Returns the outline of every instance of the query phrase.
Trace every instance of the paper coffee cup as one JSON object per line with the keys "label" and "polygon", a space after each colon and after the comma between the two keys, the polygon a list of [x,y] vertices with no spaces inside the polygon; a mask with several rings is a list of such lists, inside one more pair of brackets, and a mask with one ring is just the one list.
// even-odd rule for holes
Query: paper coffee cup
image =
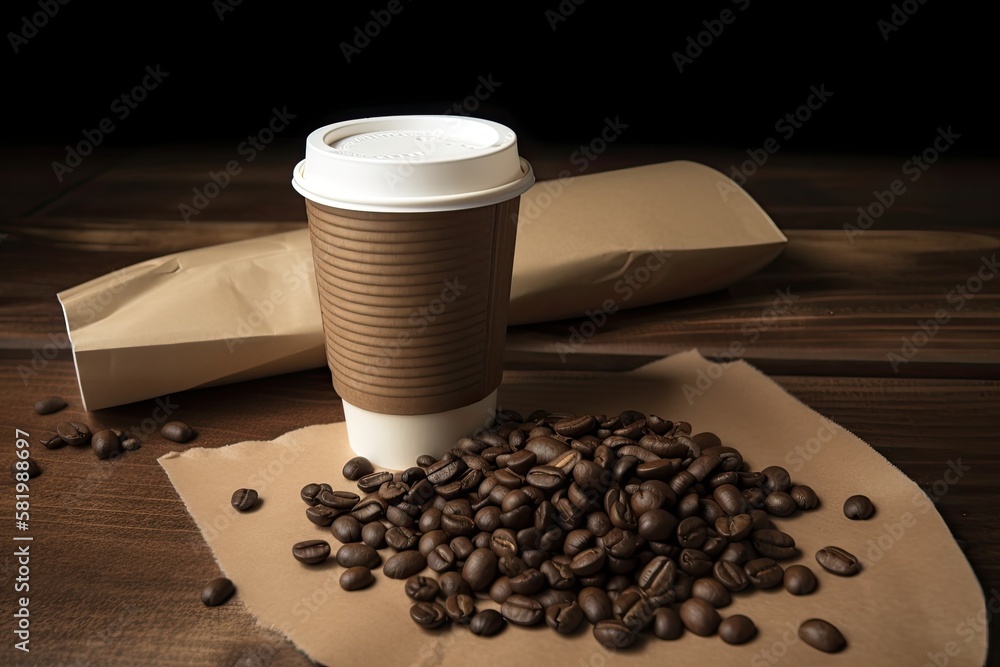
{"label": "paper coffee cup", "polygon": [[306,201],[328,359],[335,388],[343,400],[349,438],[355,452],[384,467],[402,469],[413,465],[419,454],[443,455],[460,438],[493,421],[501,370],[520,195],[535,182],[530,165],[518,156],[515,133],[505,126],[485,120],[455,116],[392,116],[349,121],[318,128],[307,137],[306,158],[295,167],[292,184]]}

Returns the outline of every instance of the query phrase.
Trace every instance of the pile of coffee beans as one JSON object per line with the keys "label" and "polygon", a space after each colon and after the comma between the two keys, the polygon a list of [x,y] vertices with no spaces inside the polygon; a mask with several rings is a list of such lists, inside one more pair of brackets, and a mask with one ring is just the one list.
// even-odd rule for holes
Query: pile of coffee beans
{"label": "pile of coffee beans", "polygon": [[[804,564],[783,568],[780,561],[799,557],[793,537],[771,525],[770,516],[785,517],[817,507],[819,499],[810,487],[793,483],[788,472],[778,465],[751,471],[740,453],[711,432],[692,433],[691,425],[629,410],[615,416],[536,412],[525,418],[511,411],[500,412],[494,429],[463,439],[440,459],[421,455],[414,466],[400,473],[378,471],[362,456],[349,460],[342,471],[364,495],[314,482],[300,490],[309,522],[328,527],[342,546],[335,557],[345,568],[341,586],[352,591],[372,584],[372,570],[383,562],[377,551],[388,546],[394,553],[381,566],[386,578],[406,579],[405,592],[413,601],[410,618],[427,629],[455,622],[484,637],[499,633],[509,624],[527,626],[545,623],[559,633],[573,634],[586,620],[600,644],[617,648],[630,647],[644,630],[668,641],[688,632],[740,645],[758,633],[752,620],[740,614],[723,618],[720,612],[738,591],[784,586],[791,595],[808,595],[817,588],[816,575]],[[847,643],[832,624],[813,618],[798,631],[804,642],[822,651],[840,651]],[[825,569],[844,576],[857,573],[857,559],[839,547],[826,547],[816,557]],[[322,563],[331,553],[328,542],[315,540],[294,545],[292,555],[302,563]],[[477,610],[487,597],[500,608]],[[438,577],[420,575],[428,566]]]}

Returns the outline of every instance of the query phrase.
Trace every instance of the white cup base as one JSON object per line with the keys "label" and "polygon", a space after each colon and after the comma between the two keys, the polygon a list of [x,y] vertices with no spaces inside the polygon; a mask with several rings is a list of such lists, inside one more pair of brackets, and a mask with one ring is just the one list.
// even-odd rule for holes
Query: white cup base
{"label": "white cup base", "polygon": [[495,415],[497,390],[476,403],[452,410],[438,413],[414,415],[394,415],[372,412],[353,405],[344,400],[343,405],[351,449],[358,455],[366,457],[376,466],[396,470],[404,470],[415,465],[416,458],[426,453],[439,459],[444,453],[453,448],[459,439],[493,423]]}

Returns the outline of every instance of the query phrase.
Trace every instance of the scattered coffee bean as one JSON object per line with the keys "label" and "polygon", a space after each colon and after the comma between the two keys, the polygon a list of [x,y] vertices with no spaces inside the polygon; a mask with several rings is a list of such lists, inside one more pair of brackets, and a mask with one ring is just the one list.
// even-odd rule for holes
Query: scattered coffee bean
{"label": "scattered coffee bean", "polygon": [[384,484],[392,481],[393,477],[392,473],[387,471],[371,472],[357,480],[357,485],[360,490],[365,493],[376,493],[380,487]]}
{"label": "scattered coffee bean", "polygon": [[387,528],[383,523],[376,521],[364,525],[362,528],[362,541],[367,545],[375,549],[381,549],[386,547],[386,538]]}
{"label": "scattered coffee bean", "polygon": [[841,576],[852,576],[857,574],[860,570],[860,564],[856,556],[839,547],[831,546],[819,550],[816,555],[817,562],[826,570],[834,574]]}
{"label": "scattered coffee bean", "polygon": [[784,573],[782,568],[777,562],[770,558],[758,558],[748,562],[744,565],[744,569],[751,584],[756,588],[763,589],[772,588],[779,585],[783,582]]}
{"label": "scattered coffee bean", "polygon": [[59,449],[67,445],[67,444],[57,433],[49,437],[40,439],[40,443],[46,448],[52,450]]}
{"label": "scattered coffee bean", "polygon": [[221,605],[230,599],[235,592],[235,587],[232,581],[224,577],[219,577],[208,582],[201,592],[201,600],[204,605],[211,607]]}
{"label": "scattered coffee bean", "polygon": [[507,621],[516,625],[529,626],[536,625],[541,622],[544,617],[544,610],[541,604],[537,601],[524,595],[513,594],[501,604],[501,613]]}
{"label": "scattered coffee bean", "polygon": [[416,551],[402,551],[392,556],[384,562],[382,571],[384,575],[392,579],[406,579],[420,572],[427,566],[427,562],[423,555]]}
{"label": "scattered coffee bean", "polygon": [[819,502],[818,496],[811,487],[804,485],[794,485],[789,492],[789,493],[800,510],[808,510],[813,509],[818,506]]}
{"label": "scattered coffee bean", "polygon": [[686,629],[700,636],[710,636],[715,634],[722,620],[717,610],[708,602],[699,598],[691,598],[683,602],[679,610],[679,615]]}
{"label": "scattered coffee bean", "polygon": [[141,441],[134,437],[127,436],[122,438],[121,443],[122,448],[126,451],[135,451],[141,448]]}
{"label": "scattered coffee bean", "polygon": [[843,510],[846,517],[853,520],[867,520],[875,513],[875,507],[869,498],[863,495],[855,495],[848,498],[845,502]]}
{"label": "scattered coffee bean", "polygon": [[372,569],[376,568],[382,563],[381,558],[375,549],[365,544],[359,543],[343,544],[338,551],[336,557],[337,562],[341,567],[348,568],[358,566],[362,566]]}
{"label": "scattered coffee bean", "polygon": [[677,639],[682,635],[684,628],[683,623],[677,611],[671,607],[660,607],[654,611],[653,630],[656,637],[665,640],[673,640]]}
{"label": "scattered coffee bean", "polygon": [[432,601],[438,596],[440,589],[438,582],[434,578],[416,575],[409,578],[406,583],[404,589],[407,595],[412,599],[416,601]]}
{"label": "scattered coffee bean", "polygon": [[736,645],[746,643],[756,636],[757,632],[757,628],[750,618],[744,615],[734,615],[722,620],[718,628],[718,633],[721,639],[727,643]]}
{"label": "scattered coffee bean", "polygon": [[122,453],[120,437],[114,433],[111,429],[104,429],[93,434],[91,441],[91,446],[97,457],[103,460],[111,458]]}
{"label": "scattered coffee bean", "polygon": [[34,408],[37,414],[42,415],[48,415],[59,411],[66,407],[67,405],[66,401],[60,397],[56,396],[50,396],[39,400],[35,403]]}
{"label": "scattered coffee bean", "polygon": [[331,552],[330,544],[324,540],[307,540],[295,544],[292,548],[292,552],[295,559],[302,563],[310,565],[321,563],[327,560]]}
{"label": "scattered coffee bean", "polygon": [[339,580],[340,586],[346,591],[353,591],[363,589],[368,587],[374,583],[375,579],[370,568],[359,565],[346,569],[341,575]]}
{"label": "scattered coffee bean", "polygon": [[621,621],[612,619],[600,621],[594,626],[593,633],[596,640],[603,646],[613,649],[618,649],[627,648],[634,644],[637,638],[637,634],[630,629]]}
{"label": "scattered coffee bean", "polygon": [[370,461],[366,458],[361,456],[357,456],[347,461],[348,462],[344,465],[342,473],[345,478],[351,481],[356,481],[374,472],[374,468]]}
{"label": "scattered coffee bean", "polygon": [[790,593],[794,595],[806,595],[812,593],[816,588],[817,584],[817,580],[815,575],[810,568],[803,565],[793,565],[785,569],[783,578],[784,588]]}
{"label": "scattered coffee bean", "polygon": [[322,489],[321,485],[317,483],[310,483],[303,487],[300,492],[300,498],[308,505],[314,505],[316,502],[315,498]]}
{"label": "scattered coffee bean", "polygon": [[[348,515],[342,515],[337,517],[332,523],[331,530],[332,535],[343,544],[352,543],[360,541],[362,528],[360,522],[352,516]],[[336,511],[326,507],[326,511]]]}
{"label": "scattered coffee bean", "polygon": [[452,595],[447,597],[444,604],[445,609],[451,619],[455,622],[464,625],[469,624],[476,613],[475,600],[471,595],[465,594]]}
{"label": "scattered coffee bean", "polygon": [[323,527],[330,526],[338,516],[339,512],[326,507],[317,505],[318,506],[311,506],[306,509],[306,515],[310,522]]}
{"label": "scattered coffee bean", "polygon": [[84,446],[90,442],[91,434],[89,427],[85,424],[77,422],[61,422],[56,426],[56,431],[60,438],[67,444],[73,446]]}
{"label": "scattered coffee bean", "polygon": [[462,577],[460,573],[452,571],[441,574],[439,582],[441,593],[446,599],[449,596],[462,594],[473,595],[473,591],[469,585]]}
{"label": "scattered coffee bean", "polygon": [[16,461],[12,464],[11,469],[12,477],[16,480],[18,480],[17,474],[21,473],[27,473],[28,478],[32,479],[40,475],[43,472],[33,457],[28,457],[25,459]]}
{"label": "scattered coffee bean", "polygon": [[429,629],[437,628],[445,624],[449,619],[445,608],[437,602],[419,602],[411,606],[410,611],[410,616],[417,624]]}
{"label": "scattered coffee bean", "polygon": [[568,635],[573,633],[578,629],[584,618],[583,612],[575,601],[569,603],[559,603],[549,606],[545,612],[545,616],[547,625],[557,631],[558,633]]}
{"label": "scattered coffee bean", "polygon": [[728,589],[721,583],[713,578],[704,577],[694,581],[692,585],[692,596],[706,601],[716,608],[722,608],[727,606],[732,602],[732,597]]}
{"label": "scattered coffee bean", "polygon": [[[396,551],[400,552],[412,549],[416,547],[421,539],[419,534],[411,528],[403,526],[394,526],[385,532],[385,542]],[[383,525],[377,522],[371,522],[374,524]]]}
{"label": "scattered coffee bean", "polygon": [[489,609],[477,613],[472,619],[469,625],[471,631],[478,636],[494,636],[503,630],[507,624],[501,613],[493,609]]}
{"label": "scattered coffee bean", "polygon": [[820,619],[809,619],[802,623],[798,631],[798,636],[808,645],[818,650],[829,653],[840,652],[846,645],[846,641],[838,629],[827,621]]}
{"label": "scattered coffee bean", "polygon": [[172,421],[163,425],[160,430],[160,435],[169,440],[181,444],[186,443],[194,439],[197,434],[188,424],[180,421]]}
{"label": "scattered coffee bean", "polygon": [[235,491],[232,496],[231,501],[232,506],[239,512],[246,512],[251,510],[257,505],[259,497],[257,491],[253,489],[242,488]]}

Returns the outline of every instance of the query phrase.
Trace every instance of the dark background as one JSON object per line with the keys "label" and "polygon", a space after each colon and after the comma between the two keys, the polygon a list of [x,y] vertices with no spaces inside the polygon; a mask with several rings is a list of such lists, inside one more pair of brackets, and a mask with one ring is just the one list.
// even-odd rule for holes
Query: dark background
{"label": "dark background", "polygon": [[[953,154],[994,155],[998,149],[990,87],[996,75],[989,20],[954,3],[908,0],[913,15],[886,40],[876,22],[890,19],[894,3],[878,1],[851,7],[828,3],[769,4],[756,0],[664,4],[663,8],[603,0],[560,3],[574,11],[553,30],[546,12],[559,12],[560,0],[520,5],[399,0],[402,8],[348,64],[340,48],[389,1],[312,3],[242,1],[227,12],[225,0],[186,3],[182,7],[141,3],[110,7],[71,0],[14,54],[9,33],[23,31],[22,17],[41,12],[38,1],[7,3],[3,20],[8,113],[14,117],[2,140],[7,144],[76,142],[110,112],[112,100],[141,82],[146,65],[160,65],[170,76],[104,140],[117,146],[185,142],[236,142],[265,125],[275,106],[298,116],[282,138],[298,141],[318,125],[358,116],[394,113],[440,113],[474,93],[479,75],[502,84],[474,114],[510,124],[523,138],[544,143],[588,142],[600,132],[607,116],[628,124],[620,144],[665,144],[757,148],[771,135],[790,150],[907,156],[930,145],[938,127],[950,126],[962,136]],[[775,131],[775,122],[806,101],[811,86],[824,84],[835,95],[787,141]],[[728,8],[736,18],[680,73],[671,56]]]}

